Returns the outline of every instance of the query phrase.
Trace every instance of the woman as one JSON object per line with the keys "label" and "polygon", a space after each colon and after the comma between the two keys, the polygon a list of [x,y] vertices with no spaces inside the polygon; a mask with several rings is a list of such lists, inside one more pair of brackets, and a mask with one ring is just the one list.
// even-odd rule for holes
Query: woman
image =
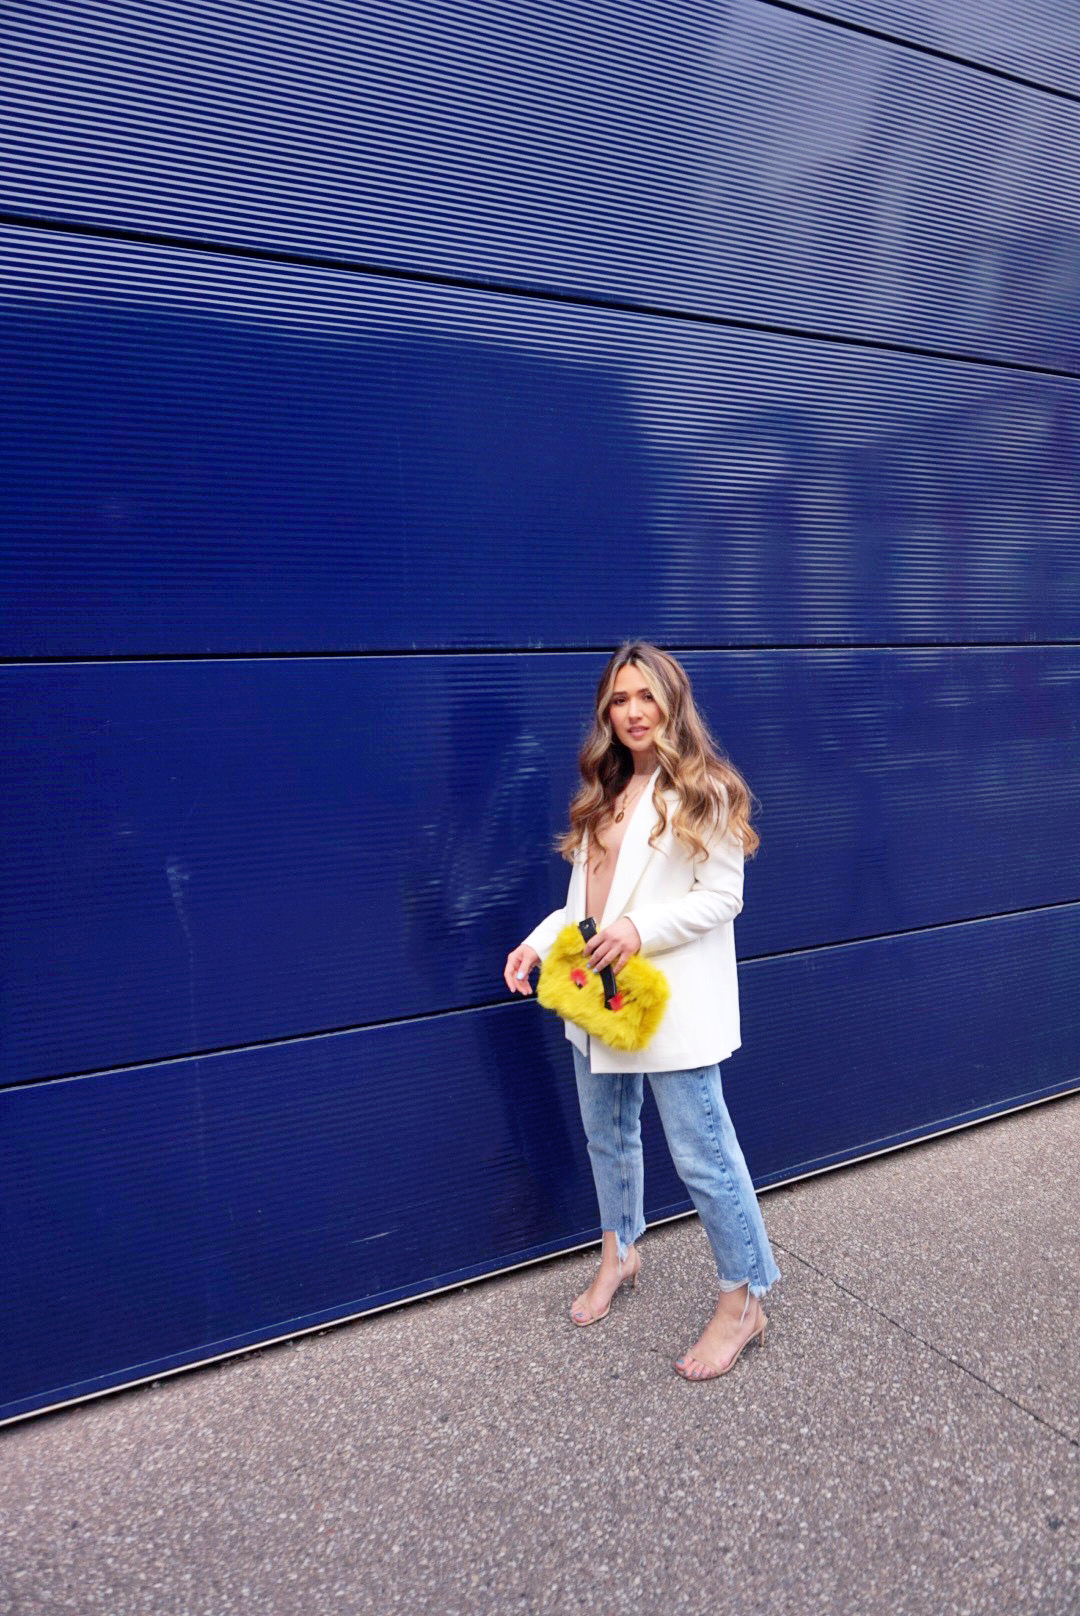
{"label": "woman", "polygon": [[541,922],[507,958],[504,976],[510,991],[530,995],[529,974],[550,949],[561,927],[592,914],[600,928],[585,948],[591,970],[620,970],[637,951],[656,962],[669,981],[670,998],[658,1029],[644,1050],[617,1051],[568,1021],[563,1024],[573,1048],[577,1087],[604,1233],[598,1274],[570,1308],[573,1322],[584,1327],[606,1317],[614,1294],[625,1281],[636,1284],[641,1259],[635,1243],[644,1231],[640,1113],[647,1074],[676,1168],[696,1207],[716,1260],[720,1293],[715,1313],[694,1345],[674,1365],[683,1378],[698,1381],[726,1373],[752,1338],[763,1344],[766,1317],[758,1299],[780,1278],[748,1170],[723,1098],[718,1064],[741,1045],[733,922],[742,907],[744,858],[754,854],[761,840],[750,825],[751,792],[737,770],[719,755],[694,704],[687,675],[676,659],[645,641],[623,645],[610,660],[598,684],[594,723],[579,758],[583,783],[570,807],[570,826],[557,847],[573,863],[567,904]]}

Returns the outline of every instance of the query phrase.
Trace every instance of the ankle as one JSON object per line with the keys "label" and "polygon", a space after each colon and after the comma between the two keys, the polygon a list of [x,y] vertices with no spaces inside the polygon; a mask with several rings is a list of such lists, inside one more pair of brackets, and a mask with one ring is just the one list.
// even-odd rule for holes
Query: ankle
{"label": "ankle", "polygon": [[756,1317],[760,1310],[760,1303],[757,1297],[748,1292],[748,1287],[744,1285],[737,1290],[720,1292],[714,1316],[725,1321],[745,1322],[747,1318]]}
{"label": "ankle", "polygon": [[601,1252],[601,1264],[614,1268],[619,1267],[624,1270],[636,1260],[636,1246],[632,1243],[624,1245],[624,1255],[620,1260],[616,1238],[611,1232],[605,1232]]}

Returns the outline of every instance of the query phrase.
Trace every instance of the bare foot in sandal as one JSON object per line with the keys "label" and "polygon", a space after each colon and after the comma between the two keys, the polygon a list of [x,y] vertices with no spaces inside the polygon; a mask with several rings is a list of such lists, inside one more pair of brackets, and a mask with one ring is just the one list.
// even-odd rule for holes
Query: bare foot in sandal
{"label": "bare foot in sandal", "polygon": [[748,1286],[744,1285],[735,1291],[721,1292],[714,1315],[696,1343],[676,1361],[675,1368],[682,1377],[689,1380],[707,1380],[727,1372],[751,1339],[756,1338],[763,1346],[766,1316],[757,1297],[747,1297]]}
{"label": "bare foot in sandal", "polygon": [[575,1324],[583,1326],[598,1322],[607,1316],[615,1292],[627,1281],[635,1290],[641,1262],[640,1255],[634,1245],[626,1247],[626,1256],[620,1264],[617,1252],[616,1238],[613,1232],[605,1230],[600,1268],[590,1286],[577,1297],[570,1310],[570,1318]]}

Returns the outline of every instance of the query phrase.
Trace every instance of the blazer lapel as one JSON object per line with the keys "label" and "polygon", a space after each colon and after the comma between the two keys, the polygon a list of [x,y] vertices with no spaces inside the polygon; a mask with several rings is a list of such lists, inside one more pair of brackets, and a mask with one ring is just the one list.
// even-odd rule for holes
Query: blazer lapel
{"label": "blazer lapel", "polygon": [[657,816],[653,801],[653,793],[660,770],[658,766],[633,808],[618,855],[612,883],[602,917],[598,921],[598,928],[602,928],[621,915],[632,892],[653,850],[647,839]]}

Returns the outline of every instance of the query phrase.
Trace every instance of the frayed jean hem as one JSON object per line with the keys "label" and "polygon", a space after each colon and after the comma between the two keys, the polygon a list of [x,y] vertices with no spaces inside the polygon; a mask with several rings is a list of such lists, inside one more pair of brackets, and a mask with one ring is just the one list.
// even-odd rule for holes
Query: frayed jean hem
{"label": "frayed jean hem", "polygon": [[619,1230],[603,1231],[613,1233],[616,1241],[617,1254],[620,1264],[626,1260],[629,1246],[634,1245],[645,1231],[645,1225],[643,1222],[635,1234],[634,1232],[625,1240]]}

